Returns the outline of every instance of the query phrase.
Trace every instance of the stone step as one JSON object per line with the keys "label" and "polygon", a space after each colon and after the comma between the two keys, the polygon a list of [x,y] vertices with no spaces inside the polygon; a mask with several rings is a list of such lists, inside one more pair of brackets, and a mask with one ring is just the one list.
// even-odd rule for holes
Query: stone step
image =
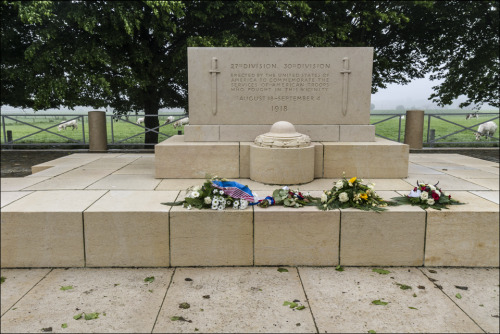
{"label": "stone step", "polygon": [[[379,213],[350,209],[323,212],[312,206],[298,209],[279,207],[262,208],[250,207],[241,211],[188,210],[178,206],[167,206],[160,203],[173,201],[182,195],[180,191],[94,190],[49,190],[30,193],[3,207],[1,214],[1,268],[42,267],[145,267],[294,265],[311,266],[439,266],[499,267],[499,209],[497,204],[467,191],[453,191],[453,197],[467,204],[440,211],[409,206],[389,207],[387,211]],[[394,196],[395,192],[380,194],[387,199]]]}
{"label": "stone step", "polygon": [[[254,142],[190,142],[185,140],[185,136],[178,135],[170,138],[160,143],[155,146],[155,178],[160,179],[175,179],[196,178],[203,179],[208,175],[223,175],[227,178],[247,178],[251,176],[250,170],[251,160],[250,148]],[[345,171],[363,178],[380,178],[387,179],[404,178],[408,176],[409,153],[409,146],[404,144],[376,137],[374,141],[366,142],[312,142],[314,149],[314,178],[341,178]],[[295,165],[305,161],[310,162],[311,158],[297,155]],[[279,163],[279,159],[273,163]]]}

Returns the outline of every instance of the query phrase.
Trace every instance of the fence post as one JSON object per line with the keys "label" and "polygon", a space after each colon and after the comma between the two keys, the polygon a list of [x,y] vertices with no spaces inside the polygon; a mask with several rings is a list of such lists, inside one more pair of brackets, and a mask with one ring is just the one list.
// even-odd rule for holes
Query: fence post
{"label": "fence post", "polygon": [[404,143],[409,145],[411,149],[423,149],[423,137],[424,115],[424,110],[406,110],[405,130],[405,134]]}
{"label": "fence post", "polygon": [[[8,143],[12,143],[13,139],[12,132],[11,130],[7,130],[7,141]],[[13,147],[14,146],[10,145],[9,144],[8,149],[13,149]]]}
{"label": "fence post", "polygon": [[100,152],[107,151],[107,135],[106,120],[106,116],[105,112],[101,111],[88,111],[89,135],[89,151],[94,152]]}
{"label": "fence post", "polygon": [[430,129],[430,140],[427,142],[429,142],[429,146],[432,147],[434,146],[435,134],[435,129]]}

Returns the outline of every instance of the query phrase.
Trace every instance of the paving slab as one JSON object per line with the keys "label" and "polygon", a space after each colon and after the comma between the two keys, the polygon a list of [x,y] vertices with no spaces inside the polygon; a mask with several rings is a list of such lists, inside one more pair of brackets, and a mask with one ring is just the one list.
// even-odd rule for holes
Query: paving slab
{"label": "paving slab", "polygon": [[[2,332],[11,333],[41,333],[42,329],[51,327],[53,332],[92,333],[102,333],[106,332],[125,333],[135,332],[140,333],[151,332],[174,270],[166,268],[160,269],[83,269],[54,270],[23,298],[16,305],[16,310],[10,310],[2,316],[1,321]],[[98,318],[91,320],[80,319],[76,320],[72,317],[82,313],[99,313]],[[143,281],[149,277],[154,277],[154,281],[150,283]],[[62,291],[61,287],[73,287]],[[67,328],[61,328],[62,324],[67,324]]]}
{"label": "paving slab", "polygon": [[65,165],[61,166],[57,166],[51,167],[46,169],[27,176],[25,178],[42,177],[47,176],[51,177],[55,176],[60,175],[76,168],[78,167],[74,165]]}
{"label": "paving slab", "polygon": [[479,169],[465,169],[461,170],[455,169],[457,170],[452,170],[446,171],[446,175],[447,174],[458,177],[464,179],[496,179],[498,184],[498,178],[499,178],[498,174],[492,173]]}
{"label": "paving slab", "polygon": [[500,191],[471,191],[471,193],[491,201],[497,204],[500,204],[500,198],[499,200],[500,195]]}
{"label": "paving slab", "polygon": [[118,189],[127,190],[154,190],[160,182],[161,180],[155,178],[151,175],[117,175],[112,174],[103,178],[91,185],[86,188],[89,189],[99,189],[120,190]]}
{"label": "paving slab", "polygon": [[384,191],[405,190],[409,190],[413,189],[413,187],[403,180],[406,180],[404,179],[363,179],[363,184],[373,183],[375,191]]}
{"label": "paving slab", "polygon": [[500,272],[498,268],[432,268],[434,269],[421,268],[420,270],[427,276],[435,280],[434,284],[442,287],[442,291],[459,307],[485,331],[489,333],[499,333],[500,329],[499,318],[499,290]]}
{"label": "paving slab", "polygon": [[154,154],[149,154],[151,155],[142,155],[138,157],[139,158],[130,163],[132,164],[131,165],[141,164],[154,166],[153,167],[154,170],[155,159]]}
{"label": "paving slab", "polygon": [[150,175],[154,175],[155,169],[154,163],[152,164],[136,164],[132,163],[120,169],[116,170],[113,174],[124,174],[137,175],[141,174]]}
{"label": "paving slab", "polygon": [[448,175],[436,175],[416,174],[412,174],[407,178],[403,180],[410,184],[412,187],[411,189],[416,186],[417,181],[421,183],[425,183],[436,184],[439,180],[439,186],[443,191],[462,190],[488,190],[488,188],[484,187],[460,178],[454,176]]}
{"label": "paving slab", "polygon": [[[155,189],[156,190],[181,190],[183,191],[190,187],[195,186],[202,186],[205,180],[203,179],[157,179],[161,181]],[[240,182],[234,179],[230,179],[238,182]]]}
{"label": "paving slab", "polygon": [[418,153],[420,154],[409,154],[409,161],[421,164],[425,162],[445,162],[449,161],[450,157],[453,156],[458,156],[458,154],[434,154],[430,153],[428,154],[422,153]]}
{"label": "paving slab", "polygon": [[1,310],[0,312],[2,316],[10,309],[43,278],[52,270],[50,269],[2,269],[0,272],[1,277],[5,278],[5,280],[1,285],[1,292],[0,297],[1,303]]}
{"label": "paving slab", "polygon": [[6,192],[2,191],[0,197],[1,208],[33,192],[29,191],[18,191]]}
{"label": "paving slab", "polygon": [[444,173],[436,169],[424,166],[414,163],[409,163],[408,172],[410,174],[438,174],[436,175],[444,174]]}
{"label": "paving slab", "polygon": [[491,190],[500,190],[500,188],[499,179],[484,179],[472,178],[467,180],[469,181],[479,185]]}
{"label": "paving slab", "polygon": [[60,174],[60,178],[69,178],[80,177],[89,178],[91,177],[99,179],[104,177],[112,173],[117,169],[91,169],[85,167],[85,166],[81,166],[83,167],[76,168],[61,175]]}
{"label": "paving slab", "polygon": [[86,188],[99,180],[103,176],[80,176],[68,177],[58,176],[41,182],[31,186],[25,188],[25,190],[37,190],[41,191],[60,190],[82,190]]}
{"label": "paving slab", "polygon": [[[449,332],[454,333],[482,333],[481,328],[474,323],[466,314],[416,268],[384,268],[391,272],[385,275],[373,272],[371,267],[367,268],[346,267],[344,271],[337,271],[333,268],[300,267],[299,271],[318,329],[318,333],[366,333],[370,330],[380,333],[414,333],[418,332],[439,333]],[[372,301],[382,301],[387,305],[375,305]],[[404,285],[411,287],[405,290],[401,289]]]}
{"label": "paving slab", "polygon": [[446,155],[442,158],[444,158],[454,163],[457,163],[468,166],[472,166],[476,167],[483,166],[494,166],[498,164],[494,162],[477,158],[467,156],[465,155],[456,154],[452,155]]}
{"label": "paving slab", "polygon": [[500,170],[498,164],[495,166],[479,166],[478,169],[479,169],[486,172],[491,173],[498,175],[500,174]]}
{"label": "paving slab", "polygon": [[467,166],[462,164],[447,162],[449,161],[433,161],[431,162],[417,162],[416,164],[433,169],[434,169],[441,172],[445,172],[449,170],[463,170],[476,169],[475,167]]}
{"label": "paving slab", "polygon": [[17,191],[25,189],[31,186],[42,182],[51,178],[46,176],[47,177],[17,178],[0,178],[0,186],[2,192],[11,191]]}
{"label": "paving slab", "polygon": [[[198,331],[202,333],[316,333],[315,327],[299,276],[295,268],[287,268],[288,272],[279,272],[277,267],[255,268],[232,267],[234,268],[177,268],[153,332],[158,333],[190,333]],[[284,302],[299,300],[301,305],[307,306],[302,310],[292,309],[288,306],[283,306]],[[189,321],[171,321],[173,316],[180,316]],[[179,308],[180,303],[188,302],[191,308],[185,309]]]}

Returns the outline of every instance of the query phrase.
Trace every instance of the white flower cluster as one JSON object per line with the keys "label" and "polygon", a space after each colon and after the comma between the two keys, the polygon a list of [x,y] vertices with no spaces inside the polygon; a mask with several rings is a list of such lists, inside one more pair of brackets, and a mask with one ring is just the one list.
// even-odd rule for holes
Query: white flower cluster
{"label": "white flower cluster", "polygon": [[211,208],[211,209],[215,210],[219,210],[221,211],[225,209],[227,205],[228,206],[230,206],[232,204],[230,200],[229,199],[225,199],[223,196],[214,196],[211,200],[212,205]]}
{"label": "white flower cluster", "polygon": [[345,202],[349,201],[349,197],[347,193],[345,192],[343,192],[339,194],[339,198],[340,202]]}
{"label": "white flower cluster", "polygon": [[243,199],[238,200],[240,201],[236,200],[234,201],[233,205],[233,209],[238,209],[243,210],[247,208],[248,206],[248,201],[247,201]]}
{"label": "white flower cluster", "polygon": [[212,198],[208,196],[204,198],[205,204],[211,204],[211,209],[216,210],[222,211],[227,207],[233,207],[233,209],[238,209],[242,210],[248,208],[248,201],[242,199],[240,200],[236,200],[232,201],[231,199],[224,198],[224,190],[214,189]]}

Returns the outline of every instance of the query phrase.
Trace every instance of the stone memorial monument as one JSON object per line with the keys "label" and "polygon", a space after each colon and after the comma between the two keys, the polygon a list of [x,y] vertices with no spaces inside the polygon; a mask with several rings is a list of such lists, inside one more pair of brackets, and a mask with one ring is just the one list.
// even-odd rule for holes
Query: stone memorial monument
{"label": "stone memorial monument", "polygon": [[[189,115],[190,124],[186,126],[184,135],[172,137],[155,146],[156,178],[204,178],[208,173],[228,178],[251,178],[264,183],[277,184],[297,184],[309,182],[314,178],[340,178],[343,172],[360,177],[379,178],[399,178],[408,176],[409,146],[375,137],[375,127],[369,124],[373,51],[371,47],[283,48],[245,48],[188,48]],[[263,136],[271,134],[276,135],[276,131],[294,136],[303,135],[311,139],[307,147],[266,146]],[[280,159],[295,161],[295,165],[289,168],[303,169],[301,176],[287,178],[279,177],[279,172],[270,172],[275,168],[283,168]],[[269,173],[258,172],[265,166]]]}

